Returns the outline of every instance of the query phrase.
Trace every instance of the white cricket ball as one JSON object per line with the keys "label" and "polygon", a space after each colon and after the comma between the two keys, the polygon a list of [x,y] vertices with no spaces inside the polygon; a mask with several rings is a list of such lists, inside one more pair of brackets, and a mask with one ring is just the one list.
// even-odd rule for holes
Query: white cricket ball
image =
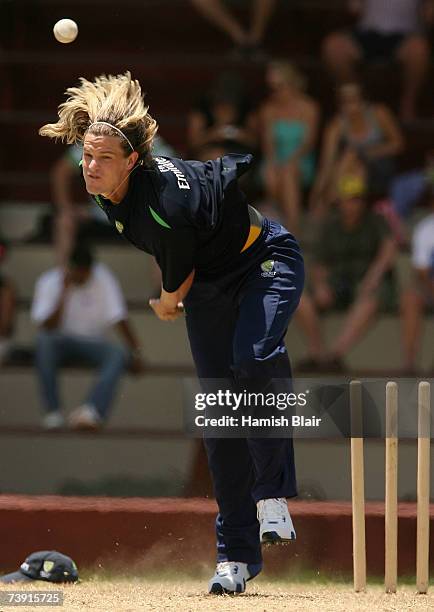
{"label": "white cricket ball", "polygon": [[73,42],[76,38],[78,34],[78,27],[75,21],[66,18],[60,20],[54,25],[53,32],[56,40],[62,43],[69,43]]}

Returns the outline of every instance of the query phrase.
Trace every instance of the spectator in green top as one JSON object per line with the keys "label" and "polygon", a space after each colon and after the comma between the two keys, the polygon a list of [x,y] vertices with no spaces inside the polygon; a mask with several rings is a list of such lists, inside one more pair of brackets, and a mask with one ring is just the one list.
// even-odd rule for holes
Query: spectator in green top
{"label": "spectator in green top", "polygon": [[[313,251],[313,260],[310,267],[310,290],[304,293],[297,311],[298,321],[307,337],[308,345],[308,358],[299,364],[298,370],[316,370],[341,371],[345,369],[343,358],[367,330],[378,311],[393,309],[395,302],[395,280],[393,270],[396,254],[396,245],[383,218],[368,209],[362,182],[346,176],[339,185],[339,199],[336,210],[330,212],[320,227]],[[333,309],[347,312],[342,328],[337,335],[331,348],[327,350],[322,337],[319,314]]]}

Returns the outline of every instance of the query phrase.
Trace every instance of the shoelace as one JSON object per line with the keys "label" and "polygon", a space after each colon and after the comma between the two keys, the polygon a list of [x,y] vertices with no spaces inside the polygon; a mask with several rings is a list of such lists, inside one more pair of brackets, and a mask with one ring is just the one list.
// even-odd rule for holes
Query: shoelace
{"label": "shoelace", "polygon": [[238,572],[238,567],[239,567],[237,563],[232,561],[222,561],[224,562],[219,562],[216,567],[216,571],[217,575],[224,575],[228,573],[233,573],[232,569],[237,568],[236,575]]}
{"label": "shoelace", "polygon": [[287,510],[287,504],[285,498],[273,498],[275,499],[260,500],[258,503],[258,513],[257,511],[258,519],[261,520],[271,521],[280,520],[286,516]]}

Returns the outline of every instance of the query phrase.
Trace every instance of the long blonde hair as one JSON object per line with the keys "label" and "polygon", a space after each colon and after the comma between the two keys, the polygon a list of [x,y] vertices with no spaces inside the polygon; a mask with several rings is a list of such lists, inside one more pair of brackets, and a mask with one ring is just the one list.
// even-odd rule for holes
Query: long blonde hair
{"label": "long blonde hair", "polygon": [[[131,149],[128,143],[130,141],[135,151],[139,152],[139,159],[148,161],[151,155],[152,143],[158,128],[157,122],[150,115],[144,101],[139,82],[131,78],[130,72],[120,75],[101,75],[92,82],[84,78],[80,78],[80,86],[68,88],[65,93],[68,97],[66,101],[59,105],[58,112],[59,119],[56,123],[43,125],[39,130],[39,135],[62,140],[68,144],[83,143],[86,132],[96,135],[115,136],[119,138],[126,155],[131,154]],[[108,125],[102,124],[90,125],[99,121],[109,123],[122,131],[128,141]]]}

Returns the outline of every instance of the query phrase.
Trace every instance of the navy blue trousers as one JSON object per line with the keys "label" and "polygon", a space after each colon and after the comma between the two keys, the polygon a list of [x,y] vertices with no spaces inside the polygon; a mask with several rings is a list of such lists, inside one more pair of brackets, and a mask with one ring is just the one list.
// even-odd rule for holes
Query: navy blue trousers
{"label": "navy blue trousers", "polygon": [[[258,380],[264,392],[273,392],[273,378],[279,380],[280,392],[282,378],[290,385],[291,375],[290,363],[284,341],[289,322],[299,302],[304,283],[304,266],[299,247],[293,236],[277,223],[264,219],[263,233],[254,244],[236,259],[232,270],[221,278],[210,280],[198,276],[184,302],[189,340],[199,379],[205,388],[209,379],[231,380],[234,388],[258,391]],[[256,564],[262,563],[258,523],[256,513],[256,502],[261,499],[281,497],[294,497],[297,493],[292,439],[224,438],[205,438],[205,444],[219,512],[216,521],[218,559]]]}

